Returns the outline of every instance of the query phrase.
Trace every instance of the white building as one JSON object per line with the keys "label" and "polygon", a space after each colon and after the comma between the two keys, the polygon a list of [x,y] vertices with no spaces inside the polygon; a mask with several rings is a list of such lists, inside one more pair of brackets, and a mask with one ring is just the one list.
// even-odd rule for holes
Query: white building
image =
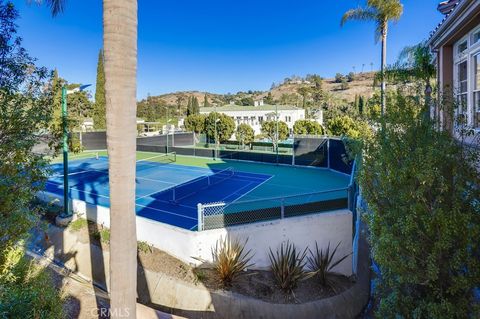
{"label": "white building", "polygon": [[241,106],[235,105],[227,105],[222,107],[200,108],[200,114],[208,114],[215,111],[231,117],[235,122],[237,126],[243,123],[250,125],[254,130],[256,135],[261,134],[261,126],[264,121],[271,121],[275,120],[276,110],[278,113],[279,121],[284,121],[292,132],[295,121],[305,119],[305,110],[294,106],[276,105]]}
{"label": "white building", "polygon": [[84,132],[93,131],[94,127],[94,122],[92,118],[85,118],[82,123],[81,126],[81,131]]}

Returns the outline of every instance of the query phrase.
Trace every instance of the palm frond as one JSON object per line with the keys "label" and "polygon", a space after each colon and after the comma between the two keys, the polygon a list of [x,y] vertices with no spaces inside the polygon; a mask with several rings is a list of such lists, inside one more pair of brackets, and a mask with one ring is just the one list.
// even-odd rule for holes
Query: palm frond
{"label": "palm frond", "polygon": [[352,9],[347,11],[343,16],[341,22],[341,26],[345,25],[346,22],[354,20],[359,21],[374,21],[376,18],[376,11],[371,8],[355,8],[357,9]]}
{"label": "palm frond", "polygon": [[51,12],[54,17],[63,12],[65,7],[66,1],[67,0],[29,0],[29,2],[33,1],[41,5],[45,3],[50,9]]}

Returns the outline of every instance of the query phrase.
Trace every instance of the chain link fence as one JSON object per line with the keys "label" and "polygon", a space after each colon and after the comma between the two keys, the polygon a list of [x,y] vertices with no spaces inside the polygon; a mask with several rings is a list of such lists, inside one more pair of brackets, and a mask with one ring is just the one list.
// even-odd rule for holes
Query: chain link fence
{"label": "chain link fence", "polygon": [[229,203],[214,203],[198,204],[198,229],[199,231],[264,221],[280,219],[342,209],[349,209],[349,203],[348,199],[349,188],[343,188],[327,191],[298,195],[243,201],[236,201]]}

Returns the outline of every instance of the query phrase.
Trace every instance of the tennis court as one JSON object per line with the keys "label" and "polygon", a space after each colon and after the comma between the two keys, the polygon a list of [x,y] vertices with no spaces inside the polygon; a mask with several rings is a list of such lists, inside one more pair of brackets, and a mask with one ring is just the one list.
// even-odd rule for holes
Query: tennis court
{"label": "tennis court", "polygon": [[[217,160],[177,155],[173,153],[161,155],[157,153],[137,152],[136,177],[136,213],[140,216],[186,229],[196,230],[198,225],[198,204],[219,203],[228,203],[228,209],[224,210],[224,214],[234,213],[258,211],[278,205],[279,197],[293,208],[315,202],[334,200],[345,200],[347,195],[345,189],[350,181],[348,176],[331,170],[223,160]],[[105,152],[87,152],[73,157],[69,163],[69,192],[71,198],[81,200],[93,205],[109,207],[108,168],[108,158]],[[55,162],[52,166],[52,174],[46,185],[46,191],[62,196],[63,192],[63,165]]]}

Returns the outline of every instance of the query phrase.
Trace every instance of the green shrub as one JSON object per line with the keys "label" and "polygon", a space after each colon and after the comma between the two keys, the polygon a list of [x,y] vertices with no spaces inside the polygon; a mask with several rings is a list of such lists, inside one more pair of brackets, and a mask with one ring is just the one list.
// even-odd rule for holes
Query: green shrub
{"label": "green shrub", "polygon": [[5,253],[5,261],[0,270],[0,318],[30,318],[61,319],[66,318],[63,309],[63,298],[61,293],[53,286],[53,282],[51,277],[45,268],[40,266],[33,261],[29,260],[25,257],[23,248],[17,247],[15,248],[9,248]]}
{"label": "green shrub", "polygon": [[223,239],[221,238],[217,241],[215,246],[212,250],[213,264],[216,271],[223,286],[227,287],[232,285],[236,278],[244,273],[245,270],[253,265],[249,263],[252,257],[251,250],[245,251],[245,247],[248,239],[242,242],[238,239],[231,238],[230,236],[227,236]]}
{"label": "green shrub", "polygon": [[281,244],[280,250],[278,250],[274,253],[270,248],[269,256],[271,264],[271,270],[275,280],[282,290],[287,293],[293,293],[293,291],[297,286],[298,282],[304,279],[308,276],[304,270],[306,263],[305,261],[307,252],[307,248],[302,252],[297,252],[295,245],[289,242]]}
{"label": "green shrub", "polygon": [[480,196],[480,175],[474,166],[480,158],[477,150],[467,147],[446,132],[437,130],[432,122],[422,115],[423,104],[416,98],[398,94],[395,99],[388,105],[384,130],[365,142],[363,149],[363,161],[359,174],[363,195],[369,206],[371,213],[365,216],[369,229],[369,239],[372,249],[372,256],[380,270],[376,291],[379,301],[377,316],[381,318],[480,318],[480,313],[474,307],[474,288],[480,286],[480,208],[478,200]]}

